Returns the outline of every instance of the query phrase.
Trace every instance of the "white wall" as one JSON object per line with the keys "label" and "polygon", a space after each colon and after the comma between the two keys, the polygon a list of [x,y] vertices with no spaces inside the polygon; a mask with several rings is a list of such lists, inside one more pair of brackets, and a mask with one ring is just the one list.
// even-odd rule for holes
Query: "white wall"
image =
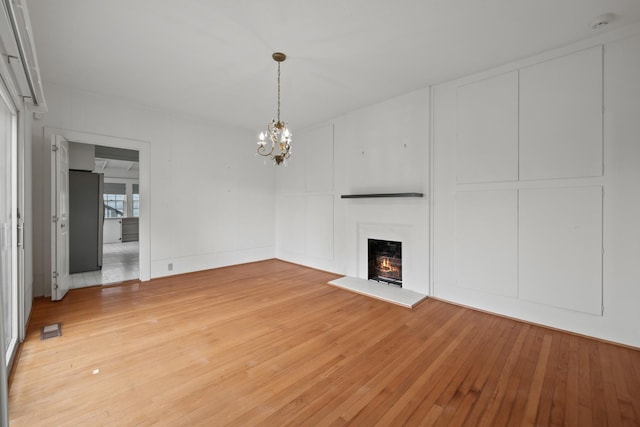
{"label": "white wall", "polygon": [[69,142],[69,169],[74,169],[88,171],[92,171],[95,166],[95,145]]}
{"label": "white wall", "polygon": [[[392,236],[403,241],[403,287],[428,294],[428,165],[429,117],[429,90],[420,90],[343,115],[329,122],[294,133],[294,151],[287,168],[277,168],[276,239],[276,254],[278,258],[355,277],[366,277],[367,272],[362,263],[362,240],[369,234]],[[420,192],[425,194],[425,198],[341,199],[342,194]]]}
{"label": "white wall", "polygon": [[[34,296],[48,295],[50,291],[49,192],[49,143],[43,139],[44,126],[148,142],[150,154],[150,247],[151,277],[194,271],[274,257],[274,172],[253,157],[254,133],[172,113],[151,110],[128,101],[99,96],[47,83],[45,89],[49,111],[41,120],[33,121],[32,134],[33,149],[34,235]],[[173,263],[173,270],[169,273],[167,263]]]}
{"label": "white wall", "polygon": [[587,335],[640,347],[640,272],[637,261],[640,257],[640,143],[640,36],[637,29],[625,30],[615,35],[611,34],[441,85],[433,87],[433,281],[434,295],[446,300]]}
{"label": "white wall", "polygon": [[[362,277],[359,239],[373,227],[388,235],[409,235],[412,256],[408,287],[450,301],[541,324],[640,347],[640,281],[640,198],[640,144],[636,143],[640,128],[640,39],[638,27],[629,27],[511,64],[373,105],[294,133],[294,153],[287,168],[276,168],[276,257],[345,275]],[[340,194],[421,191],[429,198],[341,200]]]}
{"label": "white wall", "polygon": [[[51,112],[33,126],[34,217],[44,219],[34,231],[34,280],[36,296],[47,291],[43,274],[48,271],[48,153],[41,134],[43,125],[149,141],[151,154],[151,202],[152,276],[167,275],[166,264],[173,261],[177,273],[273,256],[317,268],[353,276],[362,276],[359,258],[361,235],[378,226],[380,233],[407,235],[411,250],[406,287],[428,294],[430,276],[433,296],[521,319],[640,347],[639,273],[640,239],[640,146],[636,141],[640,131],[640,37],[626,32],[591,40],[434,87],[431,93],[432,116],[430,129],[430,90],[421,90],[349,113],[309,128],[294,131],[294,152],[287,168],[264,165],[246,152],[252,151],[254,134],[139,107],[127,102],[98,97],[52,85],[46,87]],[[459,87],[516,71],[602,44],[604,112],[601,121],[604,168],[599,171],[593,148],[578,173],[562,162],[547,165],[546,160],[566,159],[567,150],[557,156],[527,156],[533,168],[526,172],[510,167],[491,169],[496,156],[507,161],[519,152],[519,133],[515,152],[508,139],[513,131],[521,132],[520,115],[516,128],[500,128],[502,109],[487,111],[484,120],[497,122],[500,139],[489,147],[494,156],[476,158],[487,164],[469,175],[457,165],[475,166],[473,158],[460,156],[458,137]],[[512,264],[520,252],[519,225],[508,222],[520,217],[520,193],[541,188],[551,192],[525,195],[534,203],[539,195],[545,203],[531,206],[550,206],[557,189],[599,187],[604,189],[601,224],[604,253],[600,263],[602,312],[594,314],[591,306],[568,308],[573,294],[565,295],[564,308],[519,297],[519,270],[495,269],[499,282],[473,281],[473,273],[492,274],[479,263],[458,265],[455,257],[495,256]],[[342,193],[423,191],[424,199],[340,199]],[[481,246],[464,254],[487,237],[485,227],[502,238],[488,255]],[[464,212],[468,218],[457,226],[469,230],[461,243],[456,240],[456,215]],[[589,225],[595,218],[584,216],[570,224],[587,227],[587,242],[594,243]],[[497,98],[520,105],[521,96],[518,76],[515,102],[508,90]],[[429,221],[435,226],[432,231],[433,265],[429,270]],[[474,225],[474,209],[491,223]],[[471,280],[463,287],[456,283],[457,276]],[[505,215],[506,222],[498,222],[493,212]],[[433,195],[428,194],[430,173],[433,178]],[[539,214],[559,216],[552,209]],[[430,172],[430,151],[433,155],[434,170]],[[587,205],[594,197],[583,195]],[[428,214],[431,196],[433,218]],[[578,130],[593,126],[590,121]],[[484,191],[490,198],[477,197]],[[579,115],[571,119],[587,120]]]}

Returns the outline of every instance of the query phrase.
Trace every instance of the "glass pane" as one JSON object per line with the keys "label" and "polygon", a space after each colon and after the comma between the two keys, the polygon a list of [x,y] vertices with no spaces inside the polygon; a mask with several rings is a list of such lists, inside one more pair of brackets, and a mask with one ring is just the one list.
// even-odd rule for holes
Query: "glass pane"
{"label": "glass pane", "polygon": [[139,194],[134,193],[133,196],[133,216],[135,217],[139,217]]}
{"label": "glass pane", "polygon": [[126,195],[114,194],[103,194],[104,206],[104,218],[120,218],[124,216],[125,210],[125,205]]}
{"label": "glass pane", "polygon": [[15,184],[15,150],[14,117],[0,97],[0,282],[2,294],[2,313],[4,326],[2,348],[9,360],[17,339],[17,284],[15,266],[14,224],[12,214],[15,201],[15,192],[13,188]]}

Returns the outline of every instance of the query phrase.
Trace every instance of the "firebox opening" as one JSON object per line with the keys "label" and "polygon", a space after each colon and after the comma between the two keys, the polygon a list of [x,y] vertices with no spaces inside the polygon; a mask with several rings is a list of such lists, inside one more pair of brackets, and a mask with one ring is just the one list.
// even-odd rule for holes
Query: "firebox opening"
{"label": "firebox opening", "polygon": [[397,286],[402,287],[402,242],[368,239],[368,279],[383,282]]}

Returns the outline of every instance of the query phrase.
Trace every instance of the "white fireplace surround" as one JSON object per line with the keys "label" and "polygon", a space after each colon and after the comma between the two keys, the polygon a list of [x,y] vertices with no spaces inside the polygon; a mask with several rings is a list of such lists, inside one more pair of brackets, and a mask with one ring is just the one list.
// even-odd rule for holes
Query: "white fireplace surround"
{"label": "white fireplace surround", "polygon": [[412,258],[415,253],[413,246],[413,234],[414,226],[405,224],[388,224],[358,223],[358,249],[357,278],[368,280],[368,240],[371,239],[401,242],[402,246],[402,288],[410,290],[421,291],[412,268]]}

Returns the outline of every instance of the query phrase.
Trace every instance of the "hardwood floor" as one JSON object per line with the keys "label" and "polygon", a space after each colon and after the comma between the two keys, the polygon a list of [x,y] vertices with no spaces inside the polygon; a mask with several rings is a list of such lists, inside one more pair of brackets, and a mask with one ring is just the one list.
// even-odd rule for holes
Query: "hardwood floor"
{"label": "hardwood floor", "polygon": [[[107,288],[99,287],[73,290],[58,304],[40,298],[35,302],[30,326],[10,389],[10,419],[13,426],[112,425],[116,426],[161,425],[467,425],[499,426],[530,425],[616,426],[640,424],[640,351],[538,327],[429,299],[411,310],[336,288],[325,284],[338,276],[274,260]],[[62,336],[40,342],[40,327],[53,322],[62,322]]]}

